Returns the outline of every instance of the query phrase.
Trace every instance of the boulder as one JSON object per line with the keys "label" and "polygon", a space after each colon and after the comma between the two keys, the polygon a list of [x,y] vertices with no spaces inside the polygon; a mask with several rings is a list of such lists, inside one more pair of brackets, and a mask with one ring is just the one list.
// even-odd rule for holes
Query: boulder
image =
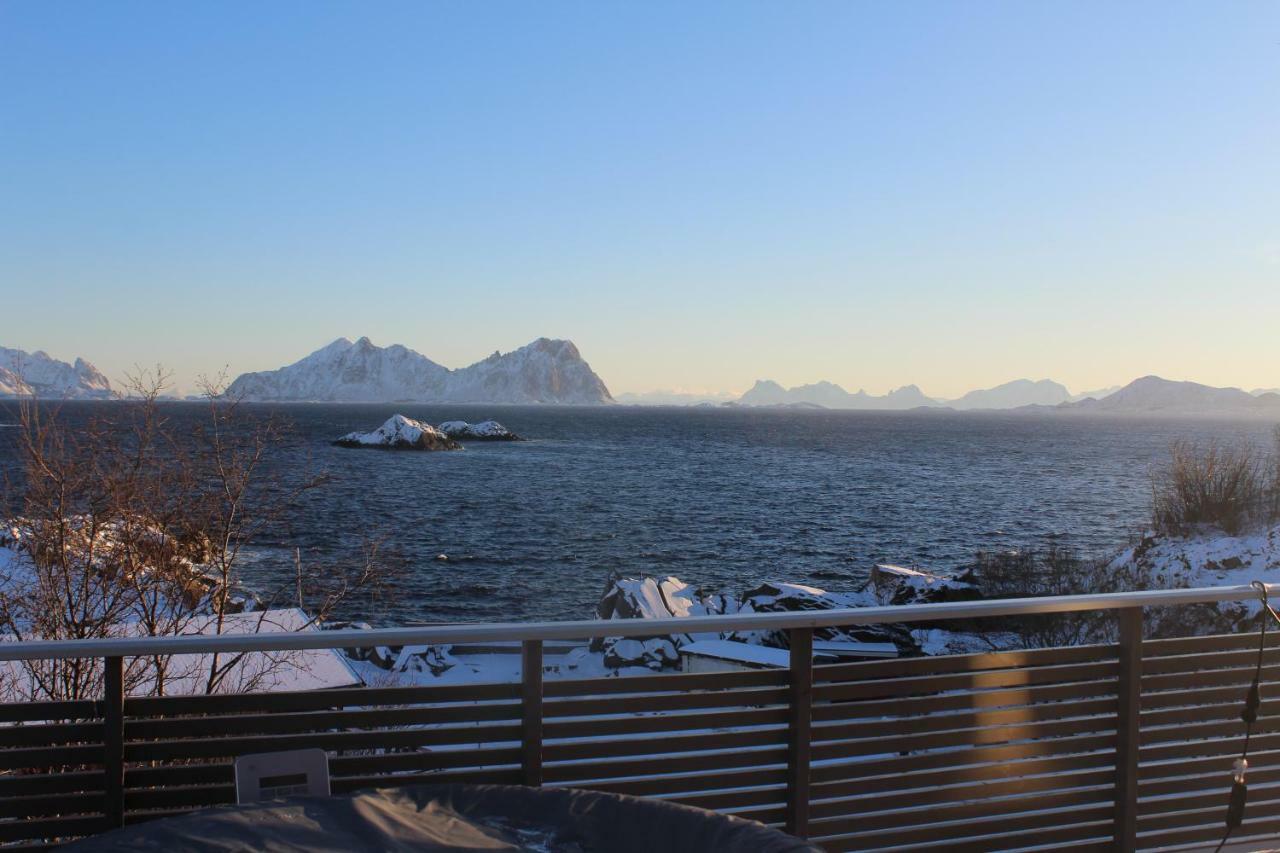
{"label": "boulder", "polygon": [[984,598],[975,580],[971,569],[957,577],[953,577],[931,573],[927,571],[888,564],[876,564],[871,571],[868,586],[873,592],[878,604],[897,605],[970,601]]}
{"label": "boulder", "polygon": [[336,440],[334,444],[341,447],[404,450],[461,450],[461,444],[430,425],[396,413],[376,430],[368,432],[352,432]]}
{"label": "boulder", "polygon": [[[866,606],[876,603],[863,593],[837,593],[797,584],[767,582],[743,594],[738,612],[742,614],[757,612],[790,612],[846,609]],[[814,639],[838,642],[873,643],[893,643],[903,656],[917,655],[920,651],[908,630],[899,625],[869,625],[865,626],[831,627],[815,628]],[[787,631],[730,632],[726,639],[780,648],[789,648]]]}
{"label": "boulder", "polygon": [[[674,577],[659,579],[645,577],[638,579],[614,577],[610,581],[597,607],[597,618],[606,620],[621,619],[663,619],[723,613],[724,598],[703,595],[695,588]],[[681,633],[657,635],[646,638],[595,638],[591,644],[591,651],[604,652],[606,665],[613,667],[640,665],[657,669],[666,666],[676,666],[679,662],[678,648],[696,640],[717,638],[715,634],[694,634]]]}
{"label": "boulder", "polygon": [[451,654],[452,647],[447,645],[411,645],[402,648],[391,666],[391,671],[399,673],[430,674],[439,676],[459,663]]}

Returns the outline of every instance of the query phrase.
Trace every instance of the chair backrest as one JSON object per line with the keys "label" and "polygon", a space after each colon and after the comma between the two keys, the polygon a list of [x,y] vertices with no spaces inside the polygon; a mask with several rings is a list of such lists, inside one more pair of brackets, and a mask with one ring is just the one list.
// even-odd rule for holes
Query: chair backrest
{"label": "chair backrest", "polygon": [[244,804],[291,796],[330,796],[328,757],[323,749],[311,749],[244,755],[235,759],[234,766],[237,803]]}

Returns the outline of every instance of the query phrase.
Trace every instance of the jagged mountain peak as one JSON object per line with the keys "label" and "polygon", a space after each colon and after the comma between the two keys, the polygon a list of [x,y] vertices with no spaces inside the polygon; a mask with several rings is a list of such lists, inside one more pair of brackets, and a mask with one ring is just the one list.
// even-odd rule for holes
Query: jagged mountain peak
{"label": "jagged mountain peak", "polygon": [[110,399],[113,395],[109,380],[93,364],[78,356],[72,364],[50,357],[43,349],[28,353],[20,349],[0,347],[0,397],[32,396],[50,399]]}
{"label": "jagged mountain peak", "polygon": [[351,343],[344,337],[294,363],[278,370],[244,374],[228,388],[228,394],[249,400],[379,402],[465,402],[591,404],[613,402],[607,388],[580,355],[572,341],[540,338],[505,355],[499,351],[468,367],[451,370],[398,343],[381,348],[365,336]]}

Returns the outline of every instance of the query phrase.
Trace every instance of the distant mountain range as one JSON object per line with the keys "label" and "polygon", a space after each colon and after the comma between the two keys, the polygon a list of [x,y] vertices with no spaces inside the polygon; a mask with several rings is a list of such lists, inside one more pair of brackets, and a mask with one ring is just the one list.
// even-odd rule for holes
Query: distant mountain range
{"label": "distant mountain range", "polygon": [[1059,405],[1071,401],[1071,395],[1066,387],[1048,379],[1036,381],[1025,379],[1019,379],[988,389],[971,391],[959,398],[944,404],[953,408],[962,410],[981,409],[1008,409],[1031,405]]}
{"label": "distant mountain range", "polygon": [[43,351],[31,353],[18,349],[0,347],[0,398],[36,397],[46,399],[110,399],[113,393],[108,379],[91,364],[79,357],[71,364],[53,358]]}
{"label": "distant mountain range", "polygon": [[873,395],[861,390],[852,394],[839,385],[826,381],[794,387],[788,389],[771,380],[760,380],[736,402],[743,406],[782,406],[802,404],[837,409],[878,410],[905,410],[917,408],[992,409],[1008,409],[1031,405],[1057,405],[1072,400],[1069,391],[1062,385],[1049,380],[1035,381],[1020,378],[993,388],[972,391],[957,399],[951,401],[926,396],[917,385],[907,385],[883,395]]}
{"label": "distant mountain range", "polygon": [[1048,380],[1015,380],[990,389],[976,390],[950,401],[927,397],[914,385],[906,386],[882,396],[870,395],[863,391],[851,394],[838,385],[826,381],[786,389],[774,381],[760,380],[732,406],[813,407],[862,410],[903,410],[920,408],[966,410],[997,410],[1050,411],[1121,414],[1221,415],[1280,415],[1280,392],[1261,389],[1249,392],[1233,388],[1216,388],[1192,382],[1176,382],[1149,375],[1126,385],[1074,396],[1061,384]]}
{"label": "distant mountain range", "polygon": [[[229,386],[228,395],[251,401],[396,402],[593,405],[615,402],[608,389],[570,341],[542,338],[509,353],[496,353],[470,366],[451,370],[400,344],[380,347],[363,337],[355,342],[341,338],[292,364],[275,370],[242,374]],[[929,397],[912,384],[881,395],[853,392],[826,381],[788,388],[770,380],[761,380],[735,400],[731,394],[666,391],[619,395],[618,402],[636,405],[684,405],[867,410],[986,410],[1131,415],[1227,415],[1280,417],[1280,389],[1240,390],[1146,376],[1122,386],[1074,395],[1057,381],[1020,379],[946,400]],[[81,357],[68,364],[44,353],[0,347],[0,398],[24,398],[102,400],[117,397],[106,376]]]}
{"label": "distant mountain range", "polygon": [[905,386],[882,396],[870,395],[862,390],[852,394],[839,385],[825,381],[786,389],[772,380],[760,380],[736,402],[743,406],[784,406],[800,404],[838,409],[902,410],[928,406],[939,406],[939,402],[926,396],[914,385]]}
{"label": "distant mountain range", "polygon": [[1179,414],[1188,415],[1211,414],[1259,414],[1280,416],[1280,393],[1268,392],[1252,394],[1236,388],[1218,388],[1197,383],[1172,381],[1153,376],[1147,376],[1138,379],[1117,391],[1100,399],[1087,399],[1059,407],[1073,411],[1124,414]]}
{"label": "distant mountain range", "polygon": [[380,348],[365,336],[354,342],[342,337],[295,363],[275,370],[243,374],[230,384],[226,395],[252,401],[485,403],[514,404],[598,404],[614,402],[606,386],[583,359],[573,342],[541,338],[508,354],[498,352],[468,367],[451,370],[400,344]]}

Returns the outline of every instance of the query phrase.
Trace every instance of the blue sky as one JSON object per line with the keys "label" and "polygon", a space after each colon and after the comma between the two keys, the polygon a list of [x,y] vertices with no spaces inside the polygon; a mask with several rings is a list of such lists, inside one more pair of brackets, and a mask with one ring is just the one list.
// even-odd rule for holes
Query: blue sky
{"label": "blue sky", "polygon": [[614,391],[672,388],[741,390],[763,376],[794,384],[823,378],[879,392],[910,382],[943,396],[1021,376],[1054,378],[1082,391],[1149,373],[1245,387],[1280,385],[1280,3],[873,3],[89,3],[3,2],[0,12],[0,344],[89,358],[114,377],[136,364],[165,363],[187,388],[198,374],[279,367],[341,335],[404,343],[451,367],[546,336],[572,338]]}

